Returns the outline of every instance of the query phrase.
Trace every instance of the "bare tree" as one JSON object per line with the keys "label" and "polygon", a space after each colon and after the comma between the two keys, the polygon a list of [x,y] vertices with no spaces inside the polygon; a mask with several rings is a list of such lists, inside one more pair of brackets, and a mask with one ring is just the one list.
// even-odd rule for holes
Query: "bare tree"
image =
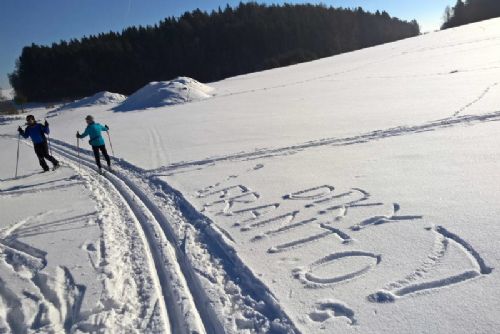
{"label": "bare tree", "polygon": [[17,110],[13,103],[10,100],[8,96],[5,96],[3,91],[1,87],[0,88],[0,114],[16,114]]}
{"label": "bare tree", "polygon": [[17,95],[14,98],[14,100],[15,104],[21,107],[23,114],[24,112],[24,104],[28,103],[27,102],[27,98],[23,95],[19,94],[15,94]]}

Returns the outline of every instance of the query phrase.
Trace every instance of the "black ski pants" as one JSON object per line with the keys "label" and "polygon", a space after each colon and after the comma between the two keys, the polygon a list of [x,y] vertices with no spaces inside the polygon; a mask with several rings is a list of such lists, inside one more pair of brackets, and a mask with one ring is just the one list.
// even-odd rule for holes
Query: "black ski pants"
{"label": "black ski pants", "polygon": [[48,145],[47,141],[43,141],[45,142],[34,144],[34,149],[37,156],[39,160],[40,166],[46,171],[50,170],[45,160],[46,159],[50,161],[54,166],[58,164],[58,162],[54,157],[49,154]]}
{"label": "black ski pants", "polygon": [[107,152],[105,145],[100,145],[102,146],[92,146],[92,149],[95,157],[96,163],[99,168],[101,168],[101,164],[99,150],[101,151],[107,163],[108,167],[111,165],[110,160],[110,158]]}

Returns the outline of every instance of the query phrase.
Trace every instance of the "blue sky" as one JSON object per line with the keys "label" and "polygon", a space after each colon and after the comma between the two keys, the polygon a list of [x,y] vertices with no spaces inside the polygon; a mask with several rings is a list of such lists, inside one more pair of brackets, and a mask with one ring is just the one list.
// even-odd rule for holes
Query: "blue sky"
{"label": "blue sky", "polygon": [[[32,43],[43,44],[50,44],[64,39],[77,38],[87,35],[110,31],[120,31],[127,26],[136,25],[151,25],[168,16],[177,16],[188,10],[199,8],[207,10],[223,7],[227,4],[236,5],[241,1],[192,0],[13,0],[0,0],[0,87],[5,88],[9,86],[7,74],[13,71],[16,60],[19,56],[23,47]],[[370,11],[385,10],[391,15],[410,20],[414,18],[418,20],[424,31],[438,29],[445,7],[454,4],[456,0],[423,0],[415,1],[393,0],[346,0],[300,1],[291,0],[285,1],[257,1],[265,3],[297,3],[310,2],[315,3],[320,2],[337,7],[355,7],[360,6]]]}

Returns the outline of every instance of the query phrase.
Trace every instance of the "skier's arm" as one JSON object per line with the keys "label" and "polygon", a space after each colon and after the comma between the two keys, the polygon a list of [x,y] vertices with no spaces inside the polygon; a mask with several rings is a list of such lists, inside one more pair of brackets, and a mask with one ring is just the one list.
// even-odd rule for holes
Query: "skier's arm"
{"label": "skier's arm", "polygon": [[42,127],[44,133],[46,134],[50,134],[50,131],[48,122],[45,119],[45,122],[43,126]]}
{"label": "skier's arm", "polygon": [[101,131],[108,131],[109,129],[110,128],[106,125],[103,126],[102,124],[99,124],[101,129]]}
{"label": "skier's arm", "polygon": [[18,129],[19,134],[23,136],[26,140],[29,136],[29,131],[28,127],[26,130],[23,130],[20,126]]}
{"label": "skier's arm", "polygon": [[88,132],[88,126],[82,134],[80,134],[80,138],[83,138],[89,135]]}

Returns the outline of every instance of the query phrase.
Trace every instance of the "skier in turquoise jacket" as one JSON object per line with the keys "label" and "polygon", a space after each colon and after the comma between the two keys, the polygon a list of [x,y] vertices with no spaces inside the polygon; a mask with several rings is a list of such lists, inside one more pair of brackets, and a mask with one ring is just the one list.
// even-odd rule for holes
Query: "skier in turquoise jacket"
{"label": "skier in turquoise jacket", "polygon": [[110,158],[107,152],[104,139],[102,136],[102,131],[108,131],[109,129],[108,125],[103,125],[96,123],[91,115],[88,115],[85,119],[87,123],[87,126],[84,132],[81,134],[77,130],[76,137],[81,139],[87,136],[91,137],[90,138],[89,143],[92,147],[99,173],[102,173],[102,169],[101,164],[99,151],[101,151],[107,163],[108,168],[111,172],[111,163]]}

